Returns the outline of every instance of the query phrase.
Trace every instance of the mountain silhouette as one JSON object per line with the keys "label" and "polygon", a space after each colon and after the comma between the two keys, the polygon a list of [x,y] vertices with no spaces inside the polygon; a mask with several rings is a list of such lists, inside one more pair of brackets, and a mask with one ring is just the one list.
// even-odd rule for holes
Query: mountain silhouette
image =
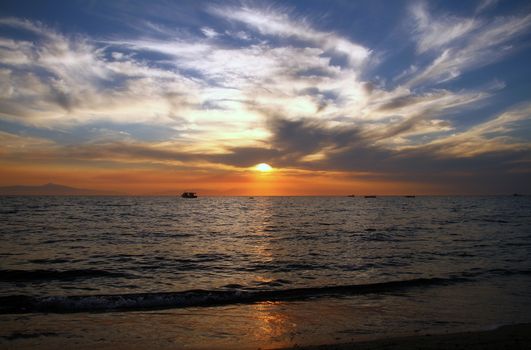
{"label": "mountain silhouette", "polygon": [[42,185],[32,186],[21,185],[0,187],[0,195],[60,195],[64,196],[73,195],[123,195],[123,193],[111,191],[83,189],[52,183]]}

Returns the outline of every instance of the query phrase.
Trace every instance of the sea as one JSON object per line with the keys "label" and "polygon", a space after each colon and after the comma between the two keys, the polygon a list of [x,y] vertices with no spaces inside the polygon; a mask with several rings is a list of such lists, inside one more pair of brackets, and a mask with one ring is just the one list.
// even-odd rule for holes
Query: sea
{"label": "sea", "polygon": [[491,329],[508,324],[531,322],[531,196],[485,196],[349,197],[203,197],[188,199],[178,197],[32,196],[3,196],[0,200],[0,348],[35,349],[77,348],[264,349],[358,341],[405,335],[428,334]]}

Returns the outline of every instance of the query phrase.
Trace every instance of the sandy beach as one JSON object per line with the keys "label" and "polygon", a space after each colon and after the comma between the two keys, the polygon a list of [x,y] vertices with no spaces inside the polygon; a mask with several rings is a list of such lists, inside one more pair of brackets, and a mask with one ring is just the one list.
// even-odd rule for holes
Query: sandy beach
{"label": "sandy beach", "polygon": [[473,332],[468,332],[445,334],[412,336],[382,339],[372,341],[301,347],[296,346],[282,350],[347,350],[354,349],[358,350],[423,349],[429,350],[450,349],[479,349],[483,350],[500,349],[531,349],[531,324],[518,324],[514,325],[503,326],[494,330]]}

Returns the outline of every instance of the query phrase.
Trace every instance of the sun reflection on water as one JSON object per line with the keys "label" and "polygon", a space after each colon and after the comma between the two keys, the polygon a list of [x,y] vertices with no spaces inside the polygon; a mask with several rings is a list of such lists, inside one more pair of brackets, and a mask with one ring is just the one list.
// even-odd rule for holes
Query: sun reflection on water
{"label": "sun reflection on water", "polygon": [[253,333],[253,337],[259,342],[281,347],[293,345],[292,343],[296,333],[297,325],[286,313],[282,312],[283,303],[279,302],[263,302],[253,305],[252,308],[253,316],[256,321],[256,327]]}

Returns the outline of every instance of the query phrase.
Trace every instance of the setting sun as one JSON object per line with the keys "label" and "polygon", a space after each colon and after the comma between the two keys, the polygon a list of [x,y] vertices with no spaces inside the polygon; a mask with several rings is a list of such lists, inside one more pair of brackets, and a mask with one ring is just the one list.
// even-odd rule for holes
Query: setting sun
{"label": "setting sun", "polygon": [[255,170],[262,172],[269,172],[273,170],[273,168],[269,165],[265,163],[261,163],[255,166]]}

